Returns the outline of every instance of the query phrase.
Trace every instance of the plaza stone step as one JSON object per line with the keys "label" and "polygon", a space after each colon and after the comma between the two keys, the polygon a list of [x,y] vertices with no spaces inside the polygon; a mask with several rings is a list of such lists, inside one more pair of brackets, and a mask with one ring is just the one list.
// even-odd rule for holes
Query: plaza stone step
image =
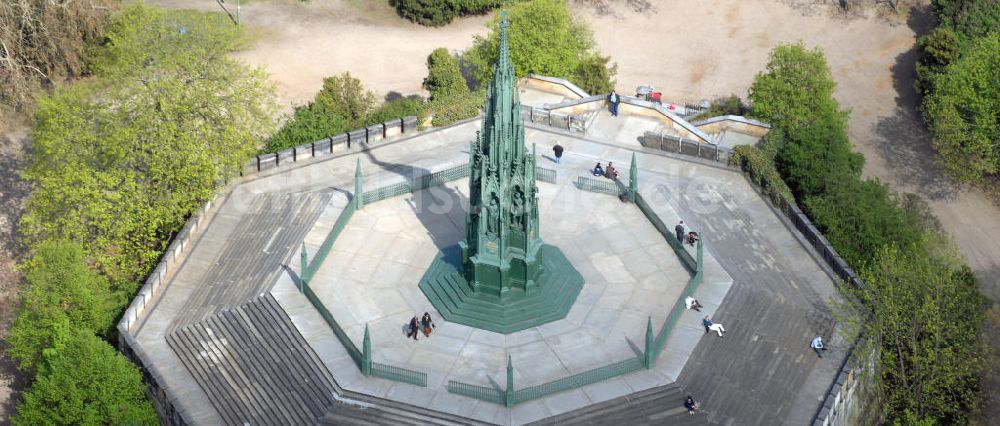
{"label": "plaza stone step", "polygon": [[567,425],[678,425],[682,426],[711,424],[707,415],[703,413],[688,414],[683,405],[684,400],[688,394],[675,384],[671,384],[642,391],[541,420],[530,424],[534,426]]}
{"label": "plaza stone step", "polygon": [[583,280],[577,271],[565,269],[570,265],[558,248],[545,245],[543,260],[546,270],[543,276],[545,283],[539,289],[523,298],[513,297],[511,301],[501,304],[499,300],[486,295],[474,293],[461,273],[441,258],[435,260],[419,286],[446,320],[503,333],[513,332],[548,322],[564,318],[580,290]]}

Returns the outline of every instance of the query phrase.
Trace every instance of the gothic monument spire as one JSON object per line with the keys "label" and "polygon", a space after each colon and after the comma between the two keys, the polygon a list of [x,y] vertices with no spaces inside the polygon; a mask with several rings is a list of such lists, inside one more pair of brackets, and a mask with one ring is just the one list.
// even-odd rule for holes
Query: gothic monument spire
{"label": "gothic monument spire", "polygon": [[540,249],[543,244],[539,235],[534,153],[526,152],[524,131],[514,69],[510,58],[507,31],[509,24],[506,13],[501,14],[499,56],[494,68],[481,129],[470,148],[470,208],[467,214],[467,238],[462,245],[463,261],[467,278],[475,291],[506,298],[512,289],[528,292],[536,289],[537,279],[542,272]]}

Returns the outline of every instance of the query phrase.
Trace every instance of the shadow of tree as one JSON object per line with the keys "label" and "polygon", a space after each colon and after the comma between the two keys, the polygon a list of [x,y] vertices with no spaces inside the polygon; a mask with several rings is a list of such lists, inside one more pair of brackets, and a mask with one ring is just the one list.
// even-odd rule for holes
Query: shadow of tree
{"label": "shadow of tree", "polygon": [[[14,270],[14,264],[26,255],[26,247],[17,239],[17,225],[23,213],[23,205],[31,193],[31,184],[21,179],[20,173],[27,165],[29,157],[26,153],[32,142],[26,128],[0,136],[0,336],[5,335],[14,317],[18,303],[17,292],[23,281],[22,275]],[[19,372],[15,361],[6,356],[7,343],[0,338],[0,395],[10,391],[6,398],[0,399],[0,425],[7,424],[20,398],[20,393],[27,387],[29,378]]]}
{"label": "shadow of tree", "polygon": [[[897,56],[895,63],[891,68],[894,89],[896,93],[895,100],[897,106],[893,115],[878,120],[875,131],[877,152],[885,161],[895,182],[915,186],[916,192],[933,200],[948,200],[956,196],[961,190],[960,186],[948,178],[938,161],[937,154],[932,145],[932,137],[923,122],[919,111],[921,99],[914,89],[916,77],[915,65],[919,54],[918,49],[915,44],[907,51]],[[907,25],[918,34],[924,34],[932,28],[935,19],[929,7],[913,8],[907,20]]]}

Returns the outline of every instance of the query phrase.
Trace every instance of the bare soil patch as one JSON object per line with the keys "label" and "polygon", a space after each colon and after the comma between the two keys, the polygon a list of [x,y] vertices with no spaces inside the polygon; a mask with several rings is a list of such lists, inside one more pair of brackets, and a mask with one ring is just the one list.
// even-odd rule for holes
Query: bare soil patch
{"label": "bare soil patch", "polygon": [[26,387],[28,378],[19,373],[14,362],[3,353],[7,346],[4,339],[14,317],[18,301],[18,288],[23,280],[21,274],[15,270],[16,263],[24,254],[16,238],[16,225],[23,211],[23,202],[30,193],[30,186],[20,179],[19,172],[24,169],[25,159],[23,155],[29,143],[28,131],[26,127],[20,125],[4,134],[0,134],[0,425],[7,424],[17,402],[19,393]]}

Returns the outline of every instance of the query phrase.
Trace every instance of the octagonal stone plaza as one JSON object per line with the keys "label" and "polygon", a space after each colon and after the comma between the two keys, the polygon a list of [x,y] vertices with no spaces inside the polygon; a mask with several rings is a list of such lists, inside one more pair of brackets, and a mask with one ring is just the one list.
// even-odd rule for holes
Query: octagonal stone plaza
{"label": "octagonal stone plaza", "polygon": [[[374,361],[427,373],[426,388],[363,375],[318,310],[301,294],[299,247],[314,256],[353,196],[355,165],[360,161],[366,189],[389,185],[468,162],[468,142],[480,125],[476,120],[264,171],[231,184],[217,201],[175,265],[122,335],[126,352],[144,367],[163,417],[176,424],[522,424],[531,422],[569,424],[806,424],[811,422],[846,353],[825,302],[835,294],[834,282],[814,252],[736,169],[643,148],[636,139],[646,131],[663,131],[670,123],[624,108],[620,117],[593,110],[584,135],[528,124],[527,141],[538,145],[538,166],[558,171],[555,183],[538,182],[542,239],[560,248],[586,281],[567,318],[506,335],[447,322],[440,317],[416,284],[437,254],[462,238],[466,180],[369,204],[354,214],[309,285],[359,348],[368,324]],[[657,329],[690,277],[661,236],[634,206],[609,195],[580,191],[572,182],[599,161],[613,161],[624,171],[633,153],[638,153],[640,191],[670,228],[680,219],[704,236],[705,281],[693,294],[705,305],[701,313],[684,311],[654,367],[508,407],[447,392],[448,380],[504,389],[508,354],[518,389],[635,356],[642,351],[647,316]],[[431,337],[407,340],[401,327],[412,315],[428,311],[438,325]],[[524,102],[562,102],[573,96],[522,86]],[[726,338],[704,334],[699,320],[704,313],[727,326]],[[814,334],[833,341],[826,357],[819,361],[807,346]],[[680,406],[687,393],[700,400],[706,412],[689,417]],[[567,149],[561,165],[552,164],[550,147],[557,142]]]}

